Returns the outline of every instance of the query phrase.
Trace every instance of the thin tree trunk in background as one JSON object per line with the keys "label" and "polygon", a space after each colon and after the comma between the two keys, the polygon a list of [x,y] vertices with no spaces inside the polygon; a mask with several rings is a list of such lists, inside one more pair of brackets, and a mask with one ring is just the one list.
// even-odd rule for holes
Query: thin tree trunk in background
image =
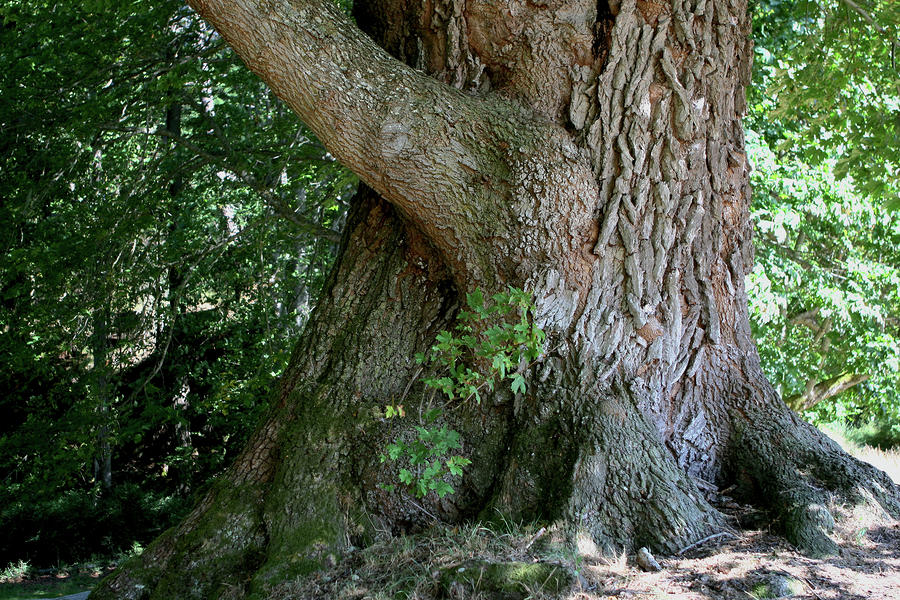
{"label": "thin tree trunk in background", "polygon": [[97,437],[97,451],[94,461],[94,478],[100,482],[104,490],[108,491],[112,490],[112,451],[110,439],[110,428],[109,424],[111,397],[110,398],[108,343],[109,312],[108,303],[104,303],[103,307],[94,311],[92,345],[95,400],[98,414]]}
{"label": "thin tree trunk in background", "polygon": [[[181,374],[173,384],[172,408],[175,414],[175,423],[176,453],[193,458],[193,443],[188,418],[190,386],[186,374]],[[172,265],[168,270],[170,325],[174,330],[179,324],[180,317],[184,310],[181,300],[181,290],[185,277],[180,265]],[[182,103],[176,92],[176,96],[166,110],[165,121],[166,129],[177,139],[181,137]],[[184,185],[183,178],[179,170],[168,184],[168,193],[174,207]],[[179,487],[182,492],[187,492],[190,488],[189,477],[190,469],[182,470],[181,476],[182,480]],[[177,235],[178,222],[176,218],[171,225],[170,235]],[[171,142],[170,151],[177,156],[179,152],[176,142]]]}

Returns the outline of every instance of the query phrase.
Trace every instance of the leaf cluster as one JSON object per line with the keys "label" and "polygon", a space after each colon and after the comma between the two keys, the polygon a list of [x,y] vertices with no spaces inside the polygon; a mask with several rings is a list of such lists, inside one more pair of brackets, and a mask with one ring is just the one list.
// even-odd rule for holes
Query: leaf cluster
{"label": "leaf cluster", "polygon": [[455,332],[441,331],[436,338],[436,343],[427,354],[423,353],[416,356],[416,362],[440,365],[439,375],[423,379],[426,385],[446,395],[451,400],[458,399],[481,401],[481,392],[485,389],[493,393],[496,381],[509,380],[513,393],[524,393],[526,388],[524,370],[541,355],[545,334],[533,321],[533,302],[530,293],[511,287],[504,293],[496,293],[487,300],[479,288],[467,295],[467,309],[460,311]]}
{"label": "leaf cluster", "polygon": [[[412,441],[408,443],[398,439],[388,444],[381,458],[382,463],[404,459],[408,462],[411,468],[401,468],[398,472],[398,480],[410,489],[418,497],[423,497],[433,490],[441,498],[455,491],[450,483],[445,480],[444,475],[461,476],[463,467],[470,465],[472,460],[459,455],[449,455],[451,451],[461,449],[460,434],[443,426],[431,426],[441,415],[440,409],[433,409],[424,416],[426,426],[414,426],[415,435]],[[390,406],[385,410],[388,417],[400,416],[400,412]],[[394,485],[388,485],[384,488],[389,491],[394,490]]]}
{"label": "leaf cluster", "polygon": [[798,159],[813,165],[828,161],[837,180],[851,180],[856,191],[890,207],[900,207],[900,155],[896,150],[900,145],[900,4],[892,0],[756,0],[752,5],[755,47],[754,82],[750,95],[752,127],[762,134],[783,160]]}
{"label": "leaf cluster", "polygon": [[866,380],[840,395],[814,407],[811,416],[826,420],[845,418],[856,420],[875,418],[900,422],[900,299],[900,216],[856,192],[853,187],[836,181],[827,165],[816,167],[799,162],[779,163],[776,156],[761,137],[748,131],[748,149],[753,165],[754,202],[752,216],[756,226],[756,266],[747,281],[752,325],[766,372],[787,400],[804,394],[810,386],[849,374]]}
{"label": "leaf cluster", "polygon": [[[466,295],[466,309],[460,311],[454,332],[444,330],[438,333],[435,343],[428,352],[415,355],[416,361],[436,373],[421,379],[425,386],[439,392],[450,401],[456,400],[481,402],[484,391],[494,392],[496,382],[509,381],[512,393],[521,394],[526,392],[525,370],[542,354],[545,334],[533,321],[534,303],[530,293],[511,287],[486,299],[479,288]],[[415,426],[413,441],[406,442],[399,438],[390,443],[381,457],[381,462],[406,460],[412,469],[401,468],[398,473],[398,480],[422,498],[431,490],[441,497],[454,492],[452,485],[445,480],[446,476],[460,476],[463,468],[471,463],[470,459],[450,453],[461,448],[460,435],[455,431],[435,424],[443,415],[443,409],[433,408],[425,412],[423,425]],[[406,412],[402,406],[388,405],[385,412],[387,418],[404,417]],[[393,491],[393,484],[385,487]]]}

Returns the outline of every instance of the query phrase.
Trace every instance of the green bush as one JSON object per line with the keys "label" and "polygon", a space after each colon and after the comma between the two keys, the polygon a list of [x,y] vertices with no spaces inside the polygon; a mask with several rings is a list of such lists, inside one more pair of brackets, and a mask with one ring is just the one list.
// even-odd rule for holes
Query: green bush
{"label": "green bush", "polygon": [[85,559],[92,556],[110,556],[130,550],[135,542],[147,543],[182,517],[191,506],[184,498],[143,491],[136,485],[122,484],[105,496],[90,490],[69,490],[53,497],[21,499],[3,502],[0,511],[0,565],[23,560],[37,567],[53,566]]}

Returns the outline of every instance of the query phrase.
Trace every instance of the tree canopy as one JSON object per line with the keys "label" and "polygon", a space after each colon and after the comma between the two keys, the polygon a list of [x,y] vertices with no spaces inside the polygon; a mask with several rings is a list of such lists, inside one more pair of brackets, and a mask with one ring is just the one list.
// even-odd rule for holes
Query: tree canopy
{"label": "tree canopy", "polygon": [[201,483],[228,463],[254,424],[263,398],[288,359],[290,337],[302,328],[331,262],[354,180],[260,82],[247,72],[213,31],[179,2],[128,4],[101,1],[75,5],[11,2],[2,4],[0,102],[0,219],[5,224],[0,233],[0,320],[4,415],[0,462],[5,484],[0,492],[5,518],[30,513],[30,507],[67,490],[89,490],[101,481],[101,455],[111,453],[115,481],[170,491]]}
{"label": "tree canopy", "polygon": [[749,92],[748,148],[755,170],[753,174],[757,261],[750,279],[750,301],[757,340],[767,372],[791,406],[821,420],[877,418],[884,423],[897,423],[898,399],[898,264],[897,163],[900,126],[900,67],[897,62],[900,15],[896,3],[839,0],[832,2],[757,2],[753,5],[755,49],[754,85]]}

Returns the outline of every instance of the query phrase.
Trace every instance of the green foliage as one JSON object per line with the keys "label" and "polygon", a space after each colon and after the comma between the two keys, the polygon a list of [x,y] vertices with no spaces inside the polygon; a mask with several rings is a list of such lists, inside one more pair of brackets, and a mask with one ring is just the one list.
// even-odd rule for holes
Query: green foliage
{"label": "green foliage", "polygon": [[[533,322],[534,304],[530,293],[510,287],[506,293],[496,293],[487,301],[479,288],[467,295],[467,309],[460,311],[454,333],[445,330],[438,333],[435,343],[428,352],[415,355],[416,361],[435,373],[422,379],[425,386],[439,392],[449,400],[474,401],[480,404],[484,390],[494,392],[496,382],[508,381],[512,392],[518,394],[526,392],[525,369],[543,353],[544,332]],[[433,490],[440,498],[455,491],[445,479],[449,476],[461,476],[463,467],[472,463],[469,459],[449,452],[461,449],[459,432],[434,424],[444,415],[441,408],[432,408],[424,413],[424,424],[414,427],[415,436],[409,443],[398,438],[387,446],[380,462],[405,460],[413,469],[401,468],[398,473],[398,480],[421,498]],[[387,419],[406,416],[402,405],[388,405],[385,412]]]}
{"label": "green foliage", "polygon": [[812,165],[828,162],[838,181],[849,177],[858,193],[893,207],[900,207],[900,155],[896,150],[900,145],[900,3],[892,0],[757,0],[750,4],[754,20],[755,70],[751,98],[752,119],[767,122],[758,129],[771,147],[777,148],[781,160],[797,159]]}
{"label": "green foliage", "polygon": [[21,579],[27,576],[31,570],[31,568],[28,562],[19,559],[18,561],[9,564],[7,567],[0,571],[0,581],[5,581],[10,580]]}
{"label": "green foliage", "polygon": [[[355,180],[240,61],[214,31],[181,2],[88,3],[0,0],[0,223],[0,413],[0,507],[34,506],[40,515],[47,500],[69,494],[103,503],[117,490],[101,491],[103,461],[111,459],[113,487],[138,485],[148,493],[184,498],[229,464],[253,427],[325,280]],[[27,519],[27,512],[2,513],[0,529],[22,535],[3,546],[36,552],[26,539],[48,539],[56,523],[101,517],[75,502],[66,504],[70,517]],[[86,520],[84,532],[98,526]]]}
{"label": "green foliage", "polygon": [[119,484],[108,494],[72,489],[55,495],[37,499],[27,496],[20,496],[0,505],[0,564],[21,560],[24,555],[34,565],[53,565],[81,560],[94,555],[108,557],[133,550],[136,542],[147,543],[180,520],[191,507],[192,502],[186,498],[145,490],[134,484]]}
{"label": "green foliage", "polygon": [[460,311],[456,333],[441,331],[429,353],[416,355],[416,360],[421,364],[435,364],[443,367],[437,376],[428,377],[423,380],[427,386],[439,391],[452,400],[457,398],[481,402],[481,391],[493,391],[495,382],[508,380],[513,393],[524,393],[526,388],[524,374],[525,367],[541,355],[545,333],[533,322],[533,303],[530,293],[510,287],[508,292],[495,294],[487,301],[479,288],[467,295],[467,310]]}
{"label": "green foliage", "polygon": [[799,163],[778,164],[771,150],[760,137],[748,132],[748,150],[755,168],[752,177],[755,195],[752,216],[756,225],[756,265],[748,280],[752,325],[766,372],[786,399],[803,394],[808,386],[844,374],[868,375],[868,380],[842,394],[840,403],[828,402],[812,407],[817,418],[829,421],[838,418],[881,418],[900,422],[900,399],[896,393],[900,371],[900,336],[896,327],[900,316],[900,217],[858,195],[850,186],[836,182],[826,164],[819,168]]}
{"label": "green foliage", "polygon": [[826,425],[830,433],[836,433],[840,439],[844,439],[858,447],[863,447],[867,446],[881,450],[900,448],[900,427],[896,422],[892,424],[883,420],[866,422],[857,426],[850,426],[844,423],[833,423]]}
{"label": "green foliage", "polygon": [[[453,487],[444,480],[445,475],[458,476],[462,474],[462,468],[470,464],[470,459],[457,455],[449,455],[450,452],[461,448],[459,433],[444,426],[439,427],[432,425],[441,415],[440,409],[433,409],[425,415],[426,426],[415,426],[415,438],[409,444],[399,439],[387,445],[385,452],[381,457],[381,462],[406,460],[412,469],[402,468],[398,471],[398,478],[400,482],[411,489],[416,496],[423,497],[432,490],[441,498],[454,492]],[[388,405],[386,412],[388,418],[403,416],[402,411]],[[394,486],[385,486],[390,491]]]}
{"label": "green foliage", "polygon": [[896,59],[900,17],[897,3],[871,0],[813,2],[804,0],[759,0],[751,4],[754,21],[755,54],[753,80],[749,93],[747,149],[754,168],[750,178],[754,188],[752,215],[756,229],[756,267],[747,280],[752,325],[765,371],[790,405],[807,410],[806,416],[820,422],[834,421],[900,423],[900,329],[900,270],[900,222],[896,213],[888,212],[897,198],[900,133],[900,82]]}

